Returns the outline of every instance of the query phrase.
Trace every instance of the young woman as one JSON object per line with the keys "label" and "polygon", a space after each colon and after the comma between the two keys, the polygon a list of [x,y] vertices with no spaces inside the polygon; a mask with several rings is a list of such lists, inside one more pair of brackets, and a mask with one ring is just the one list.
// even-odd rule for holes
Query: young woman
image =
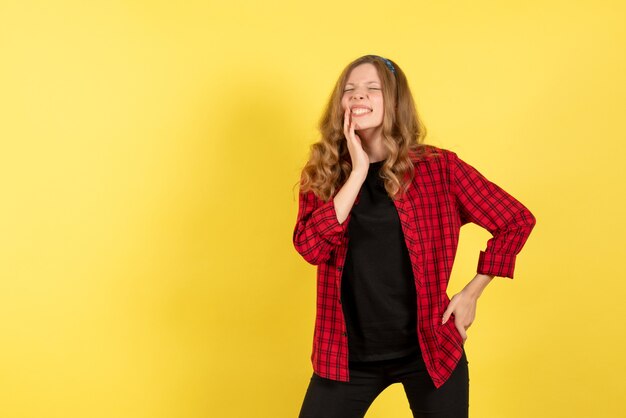
{"label": "young woman", "polygon": [[[390,384],[402,382],[414,417],[459,418],[468,416],[469,384],[468,363],[464,348],[467,329],[474,320],[478,297],[494,276],[513,278],[515,261],[535,224],[535,217],[526,207],[451,151],[423,144],[426,131],[418,116],[406,77],[396,63],[380,56],[368,55],[356,59],[345,68],[338,80],[320,122],[321,140],[311,146],[310,158],[303,170],[300,181],[299,210],[293,236],[294,247],[307,262],[317,266],[317,303],[312,355],[313,373],[300,412],[300,418],[344,418],[363,417],[374,399]],[[477,223],[492,234],[478,258],[477,274],[462,290],[450,299],[446,292],[457,247],[460,227],[467,222]]]}

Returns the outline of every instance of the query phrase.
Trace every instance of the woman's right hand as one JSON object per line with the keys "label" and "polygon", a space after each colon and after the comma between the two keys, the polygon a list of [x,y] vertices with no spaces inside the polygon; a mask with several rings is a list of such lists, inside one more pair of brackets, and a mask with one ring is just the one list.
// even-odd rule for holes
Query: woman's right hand
{"label": "woman's right hand", "polygon": [[346,107],[344,114],[344,134],[347,141],[347,145],[352,161],[352,172],[361,175],[366,175],[369,169],[369,163],[370,165],[369,157],[362,147],[361,140],[355,132],[356,124],[351,116],[350,108]]}

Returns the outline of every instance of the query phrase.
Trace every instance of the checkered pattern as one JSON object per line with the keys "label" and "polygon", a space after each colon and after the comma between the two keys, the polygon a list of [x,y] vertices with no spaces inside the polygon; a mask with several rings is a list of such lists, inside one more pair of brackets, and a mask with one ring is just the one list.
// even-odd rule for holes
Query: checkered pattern
{"label": "checkered pattern", "polygon": [[[454,323],[454,315],[443,326],[440,321],[449,301],[446,291],[454,260],[461,226],[469,222],[480,225],[492,234],[486,245],[486,249],[479,254],[477,272],[497,276],[513,278],[516,255],[520,252],[536,222],[532,212],[501,188],[487,179],[474,168],[460,159],[454,152],[430,146],[440,154],[422,159],[414,158],[415,177],[406,194],[394,201],[400,219],[414,274],[418,312],[418,339],[427,369],[436,387],[440,387],[449,377],[461,356],[463,340]],[[313,370],[320,376],[339,381],[349,381],[347,329],[340,302],[341,276],[348,248],[347,228],[351,215],[340,225],[337,219],[333,199],[325,203],[311,192],[299,193],[299,209],[293,235],[293,246],[307,262],[317,266],[317,301],[312,356]]]}

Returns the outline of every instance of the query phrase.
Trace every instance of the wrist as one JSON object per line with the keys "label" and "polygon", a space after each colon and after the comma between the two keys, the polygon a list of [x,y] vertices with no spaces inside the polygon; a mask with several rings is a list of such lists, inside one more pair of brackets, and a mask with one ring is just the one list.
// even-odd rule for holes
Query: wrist
{"label": "wrist", "polygon": [[364,182],[366,177],[367,177],[367,171],[363,171],[355,170],[353,169],[350,174],[348,178],[352,178],[361,183],[363,183]]}
{"label": "wrist", "polygon": [[463,291],[467,296],[474,299],[478,299],[482,293],[485,287],[490,283],[494,276],[490,275],[481,274],[477,274],[465,287]]}

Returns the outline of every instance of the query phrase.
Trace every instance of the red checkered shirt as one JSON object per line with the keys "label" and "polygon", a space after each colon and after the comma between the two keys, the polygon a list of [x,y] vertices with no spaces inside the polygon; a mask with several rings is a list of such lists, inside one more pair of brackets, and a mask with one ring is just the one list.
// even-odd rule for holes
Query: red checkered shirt
{"label": "red checkered shirt", "polygon": [[[427,370],[435,386],[440,387],[451,374],[462,354],[463,340],[454,323],[454,315],[442,326],[441,319],[450,300],[446,292],[457,248],[460,226],[472,222],[488,230],[493,236],[487,241],[486,249],[479,254],[477,273],[513,278],[516,255],[520,252],[536,222],[535,217],[525,206],[501,188],[487,179],[473,167],[460,159],[454,152],[432,146],[440,155],[420,159],[413,157],[415,177],[405,195],[394,201],[398,213],[409,254],[416,286],[416,297],[418,309],[418,340]],[[333,199],[325,202],[310,192],[299,193],[299,209],[293,235],[293,244],[300,255],[309,263],[317,266],[317,301],[312,354],[311,358],[314,371],[319,376],[338,381],[349,381],[347,329],[340,301],[341,277],[348,247],[347,227],[350,220],[350,214],[342,224],[338,222]],[[360,192],[355,201],[358,205]]]}

